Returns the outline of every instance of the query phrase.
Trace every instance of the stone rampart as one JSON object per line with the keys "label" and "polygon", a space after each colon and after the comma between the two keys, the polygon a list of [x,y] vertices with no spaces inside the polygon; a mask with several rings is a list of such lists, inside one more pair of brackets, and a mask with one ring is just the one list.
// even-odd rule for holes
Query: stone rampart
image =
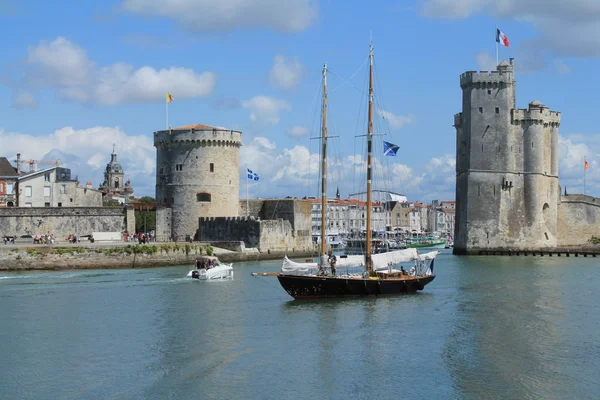
{"label": "stone rampart", "polygon": [[251,217],[209,217],[200,219],[197,240],[204,242],[214,243],[228,241],[243,241],[246,248],[257,248],[260,252],[277,251],[283,252],[306,251],[312,249],[310,230],[307,230],[308,235],[301,234],[294,231],[291,221],[279,218],[272,220],[262,220]]}
{"label": "stone rampart", "polygon": [[93,232],[108,232],[123,231],[128,228],[125,223],[127,212],[125,208],[115,207],[79,207],[69,208],[65,207],[51,208],[24,208],[0,208],[0,236],[9,235],[23,236],[49,233],[54,235],[58,238],[63,238],[71,234],[79,236],[91,234]]}
{"label": "stone rampart", "polygon": [[565,246],[583,246],[589,244],[589,239],[593,236],[600,237],[600,198],[583,195],[562,195],[558,210],[558,245],[562,247]]}

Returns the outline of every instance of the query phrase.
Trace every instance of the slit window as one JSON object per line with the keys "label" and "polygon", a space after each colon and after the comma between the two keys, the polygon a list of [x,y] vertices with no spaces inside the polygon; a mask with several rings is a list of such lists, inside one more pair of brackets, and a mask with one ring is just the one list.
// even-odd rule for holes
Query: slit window
{"label": "slit window", "polygon": [[481,188],[479,184],[478,186],[478,196],[482,195],[481,194]]}
{"label": "slit window", "polygon": [[183,164],[176,164],[176,170],[178,171],[182,171],[183,167]]}
{"label": "slit window", "polygon": [[214,163],[210,163],[210,172],[214,172]]}
{"label": "slit window", "polygon": [[211,202],[211,194],[209,193],[197,193],[197,201],[200,202]]}
{"label": "slit window", "polygon": [[495,109],[495,113],[498,114],[499,114],[499,107],[496,107]]}
{"label": "slit window", "polygon": [[491,95],[491,91],[489,88],[487,91],[488,95]]}
{"label": "slit window", "polygon": [[479,107],[479,113],[483,113],[483,107]]}

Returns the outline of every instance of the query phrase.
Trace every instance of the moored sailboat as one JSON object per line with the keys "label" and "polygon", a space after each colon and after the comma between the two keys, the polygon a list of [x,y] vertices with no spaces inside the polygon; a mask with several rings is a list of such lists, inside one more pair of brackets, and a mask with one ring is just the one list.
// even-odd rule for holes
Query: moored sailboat
{"label": "moored sailboat", "polygon": [[[364,255],[327,256],[326,226],[327,216],[327,95],[327,64],[323,69],[323,92],[321,134],[321,228],[320,255],[318,262],[297,263],[284,257],[281,273],[255,273],[254,276],[275,275],[286,292],[295,299],[327,298],[332,297],[392,295],[415,292],[421,290],[436,277],[433,273],[434,259],[440,253],[436,251],[420,255],[414,248],[375,254],[372,250],[372,236],[371,217],[373,204],[372,197],[373,105],[374,98],[373,76],[373,47],[371,43],[369,55],[369,89],[367,147],[367,172],[366,231]],[[407,272],[400,263],[415,263]]]}

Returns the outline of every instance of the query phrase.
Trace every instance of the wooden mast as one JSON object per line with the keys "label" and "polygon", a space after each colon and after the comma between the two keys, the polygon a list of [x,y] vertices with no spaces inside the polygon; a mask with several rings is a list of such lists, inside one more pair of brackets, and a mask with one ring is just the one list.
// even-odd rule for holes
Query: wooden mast
{"label": "wooden mast", "polygon": [[[325,62],[323,69],[323,89],[322,112],[322,123],[321,142],[322,146],[321,151],[321,186],[322,190],[321,195],[321,234],[320,259],[325,254],[327,254],[327,237],[326,233],[327,225],[327,220],[326,216],[327,212],[327,65]],[[324,267],[319,261],[319,269]]]}
{"label": "wooden mast", "polygon": [[369,72],[369,91],[368,114],[367,152],[367,197],[366,228],[366,236],[365,259],[366,270],[370,276],[373,275],[373,266],[371,256],[372,251],[371,246],[372,227],[371,226],[372,202],[372,148],[373,126],[373,103],[374,99],[373,78],[373,46],[371,41],[370,45],[369,60],[370,67]]}

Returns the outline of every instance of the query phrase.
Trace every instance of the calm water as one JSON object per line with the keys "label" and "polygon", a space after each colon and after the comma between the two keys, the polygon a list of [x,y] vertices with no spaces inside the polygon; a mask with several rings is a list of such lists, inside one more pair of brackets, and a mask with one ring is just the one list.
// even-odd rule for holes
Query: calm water
{"label": "calm water", "polygon": [[599,258],[485,257],[458,258],[444,253],[436,262],[437,278],[420,294],[395,297],[315,301],[292,301],[274,278],[251,278],[250,271],[276,271],[280,262],[236,263],[234,281],[204,282],[183,280],[188,266],[157,269],[0,273],[0,399],[378,399],[419,398],[442,399],[600,399],[600,301]]}

